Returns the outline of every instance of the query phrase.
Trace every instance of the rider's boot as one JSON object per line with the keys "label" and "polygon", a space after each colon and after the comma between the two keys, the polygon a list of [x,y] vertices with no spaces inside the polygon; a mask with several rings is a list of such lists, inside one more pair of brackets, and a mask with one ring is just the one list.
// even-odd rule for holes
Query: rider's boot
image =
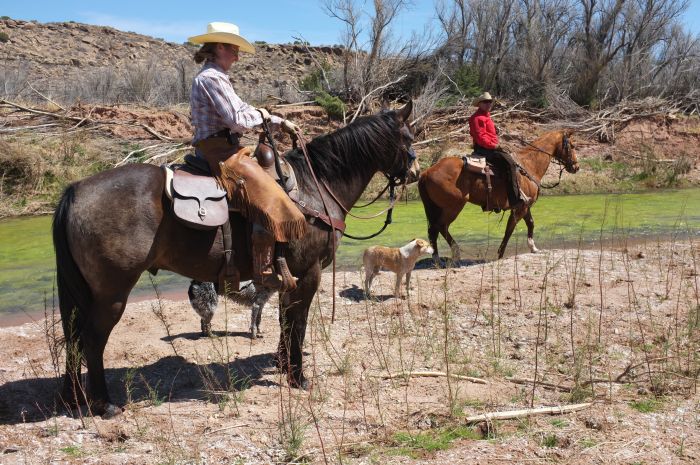
{"label": "rider's boot", "polygon": [[[296,279],[291,274],[287,266],[286,259],[279,255],[280,247],[277,248],[278,253],[274,253],[276,244],[273,235],[264,229],[255,227],[252,234],[253,280],[255,284],[269,289],[281,291],[289,291],[296,288]],[[273,267],[273,254],[275,258]]]}
{"label": "rider's boot", "polygon": [[511,164],[509,167],[510,180],[510,184],[507,189],[509,204],[511,209],[519,208],[524,202],[529,200],[524,194],[520,188],[518,176],[518,169]]}

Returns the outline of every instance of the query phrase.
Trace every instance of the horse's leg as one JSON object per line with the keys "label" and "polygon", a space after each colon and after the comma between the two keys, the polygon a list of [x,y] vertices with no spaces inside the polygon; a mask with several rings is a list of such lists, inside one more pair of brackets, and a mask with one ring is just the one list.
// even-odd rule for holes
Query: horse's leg
{"label": "horse's leg", "polygon": [[533,236],[534,230],[534,220],[532,216],[530,208],[528,207],[527,211],[523,219],[526,223],[528,230],[527,234],[529,235],[527,240],[529,249],[530,249],[531,253],[536,253],[540,251],[535,245]]}
{"label": "horse's leg", "polygon": [[432,258],[434,263],[436,267],[440,268],[440,259],[439,255],[437,242],[438,236],[440,229],[437,225],[430,223],[428,229],[428,238],[433,250]]}
{"label": "horse's leg", "polygon": [[519,221],[522,217],[519,213],[514,210],[511,210],[506,227],[504,237],[498,249],[498,257],[499,259],[503,257],[507,244],[513,232],[515,227]]}
{"label": "horse's leg", "polygon": [[96,296],[89,315],[89,320],[85,322],[82,335],[84,354],[87,366],[90,404],[93,413],[102,415],[105,420],[123,412],[120,408],[113,404],[110,398],[105,379],[103,357],[106,344],[112,330],[120,319],[125,308],[129,292],[137,280],[136,277],[126,291],[117,296],[111,297]]}
{"label": "horse's leg", "polygon": [[451,222],[446,224],[441,233],[450,246],[452,253],[452,258],[453,264],[457,264],[461,259],[461,251],[459,245],[455,239],[451,235],[448,228]]}
{"label": "horse's leg", "polygon": [[280,339],[278,347],[278,363],[282,371],[287,371],[289,386],[305,389],[309,388],[303,372],[303,358],[302,349],[305,336],[309,308],[320,283],[320,264],[317,264],[300,277],[296,288],[293,292],[281,294],[279,315],[280,327]]}
{"label": "horse's leg", "polygon": [[78,317],[76,312],[71,317],[62,322],[64,329],[66,352],[66,369],[61,396],[62,401],[71,406],[78,406],[84,404],[86,400],[83,390],[81,375],[81,369],[83,348],[82,340],[77,328],[78,324],[74,319]]}

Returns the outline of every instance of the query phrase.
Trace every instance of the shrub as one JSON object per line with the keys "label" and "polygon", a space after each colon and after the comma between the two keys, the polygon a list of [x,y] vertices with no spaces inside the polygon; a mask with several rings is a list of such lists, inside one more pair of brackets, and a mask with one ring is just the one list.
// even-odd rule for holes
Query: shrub
{"label": "shrub", "polygon": [[0,32],[0,42],[2,42],[3,43],[8,41],[9,40],[9,36],[8,34],[4,32]]}
{"label": "shrub", "polygon": [[315,98],[316,103],[322,107],[331,119],[342,119],[346,109],[345,105],[339,97],[330,95],[327,92],[321,91]]}
{"label": "shrub", "polygon": [[301,89],[306,91],[321,92],[323,91],[323,87],[322,83],[323,79],[323,71],[327,72],[331,70],[331,65],[324,61],[321,65],[322,69],[316,69],[307,76],[299,81],[299,85]]}
{"label": "shrub", "polygon": [[470,65],[461,65],[455,72],[452,78],[462,94],[468,97],[474,97],[479,95],[483,92],[479,84],[479,74],[476,68]]}

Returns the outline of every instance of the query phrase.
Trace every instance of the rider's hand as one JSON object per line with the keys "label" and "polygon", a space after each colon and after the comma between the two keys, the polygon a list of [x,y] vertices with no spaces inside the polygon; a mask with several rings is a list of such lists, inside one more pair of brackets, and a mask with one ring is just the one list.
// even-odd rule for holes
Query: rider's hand
{"label": "rider's hand", "polygon": [[299,126],[290,121],[286,119],[282,121],[281,126],[282,131],[291,135],[297,134],[295,133],[300,130]]}
{"label": "rider's hand", "polygon": [[266,109],[262,108],[257,108],[257,111],[260,112],[261,115],[263,119],[263,121],[268,122],[272,119],[271,118],[270,114]]}

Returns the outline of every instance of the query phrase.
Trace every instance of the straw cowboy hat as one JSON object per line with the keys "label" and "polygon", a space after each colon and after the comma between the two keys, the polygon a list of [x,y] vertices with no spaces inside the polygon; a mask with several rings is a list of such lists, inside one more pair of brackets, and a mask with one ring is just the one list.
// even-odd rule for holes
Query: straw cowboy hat
{"label": "straw cowboy hat", "polygon": [[492,101],[494,100],[489,92],[485,92],[473,100],[472,104],[473,106],[477,106],[483,101]]}
{"label": "straw cowboy hat", "polygon": [[199,35],[188,38],[188,41],[195,44],[214,43],[221,43],[232,44],[238,46],[240,51],[255,54],[255,48],[245,39],[241,36],[237,25],[231,23],[219,22],[213,22],[208,24],[206,34]]}

